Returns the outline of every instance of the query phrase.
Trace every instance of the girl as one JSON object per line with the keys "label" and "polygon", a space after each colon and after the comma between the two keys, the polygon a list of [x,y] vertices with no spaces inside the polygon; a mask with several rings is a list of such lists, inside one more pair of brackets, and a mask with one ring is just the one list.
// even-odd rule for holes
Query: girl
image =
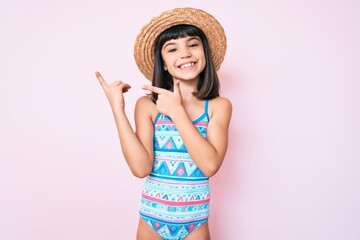
{"label": "girl", "polygon": [[146,178],[141,198],[140,217],[137,234],[137,240],[171,239],[202,240],[210,239],[208,223],[210,194],[209,180],[219,169],[223,161],[228,143],[228,131],[232,109],[231,102],[227,99],[219,96],[219,81],[216,71],[220,66],[226,52],[226,38],[222,27],[214,17],[202,10],[190,8],[177,8],[165,12],[151,20],[140,32],[135,43],[134,54],[137,65],[143,74],[152,81],[152,85],[143,86],[143,90],[148,90],[152,94],[138,98],[135,108],[135,119],[136,131],[134,132],[125,113],[123,93],[131,89],[128,84],[118,80],[108,85],[99,72],[95,72],[97,77],[110,103],[116,123],[124,157],[133,175],[140,178]]}

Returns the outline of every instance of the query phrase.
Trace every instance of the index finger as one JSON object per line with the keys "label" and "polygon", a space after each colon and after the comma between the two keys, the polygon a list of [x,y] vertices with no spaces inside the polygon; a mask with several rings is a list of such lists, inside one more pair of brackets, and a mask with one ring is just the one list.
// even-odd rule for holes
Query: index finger
{"label": "index finger", "polygon": [[98,79],[100,83],[103,87],[107,86],[107,83],[106,82],[99,72],[96,71],[95,74]]}
{"label": "index finger", "polygon": [[144,85],[143,84],[142,89],[151,91],[152,92],[159,94],[165,93],[168,91],[165,89],[149,85]]}

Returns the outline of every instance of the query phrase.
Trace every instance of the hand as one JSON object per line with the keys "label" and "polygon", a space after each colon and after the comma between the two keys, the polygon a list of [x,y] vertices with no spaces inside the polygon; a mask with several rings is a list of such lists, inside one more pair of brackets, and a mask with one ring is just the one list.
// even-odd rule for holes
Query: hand
{"label": "hand", "polygon": [[156,104],[156,108],[159,112],[168,116],[172,119],[173,114],[175,114],[179,108],[180,107],[182,107],[182,99],[180,89],[180,81],[178,80],[174,82],[174,88],[173,92],[170,91],[165,89],[148,85],[144,85],[142,88],[158,94],[158,98]]}
{"label": "hand", "polygon": [[95,74],[99,81],[113,110],[116,109],[121,108],[119,109],[124,109],[125,105],[124,96],[123,98],[123,93],[127,92],[131,87],[131,86],[127,84],[120,81],[116,81],[110,84],[107,83],[98,71]]}

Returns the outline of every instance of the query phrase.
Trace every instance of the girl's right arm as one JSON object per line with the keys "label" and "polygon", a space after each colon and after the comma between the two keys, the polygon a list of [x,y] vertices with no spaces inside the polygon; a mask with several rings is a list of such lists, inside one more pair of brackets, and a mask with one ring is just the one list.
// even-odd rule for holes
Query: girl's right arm
{"label": "girl's right arm", "polygon": [[123,96],[123,93],[128,91],[131,88],[128,84],[118,81],[108,84],[106,82],[98,72],[95,73],[108,99],[113,113],[117,128],[123,154],[126,161],[133,175],[140,178],[146,177],[151,172],[153,159],[153,127],[151,113],[151,106],[152,102],[146,97],[142,97],[136,102],[135,114],[136,134],[133,130],[126,115],[124,108],[125,104]]}

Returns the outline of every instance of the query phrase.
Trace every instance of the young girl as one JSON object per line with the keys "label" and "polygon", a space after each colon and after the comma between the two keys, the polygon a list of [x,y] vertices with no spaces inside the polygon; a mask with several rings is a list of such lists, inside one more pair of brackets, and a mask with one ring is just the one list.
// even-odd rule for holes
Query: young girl
{"label": "young girl", "polygon": [[137,240],[169,239],[204,240],[210,239],[208,223],[210,194],[209,180],[219,169],[223,161],[228,143],[228,131],[232,109],[231,102],[227,99],[219,96],[219,81],[216,71],[220,66],[226,52],[226,38],[222,27],[214,17],[202,10],[191,8],[177,8],[165,12],[151,20],[140,32],[135,43],[134,54],[137,65],[146,78],[152,81],[152,86],[143,86],[144,90],[150,91],[151,95],[140,97],[136,103],[135,112],[136,131],[134,132],[125,113],[123,93],[130,89],[129,85],[119,80],[108,85],[99,72],[95,73],[110,103],[116,123],[124,158],[135,177],[146,178],[141,198],[140,217],[137,234]]}

